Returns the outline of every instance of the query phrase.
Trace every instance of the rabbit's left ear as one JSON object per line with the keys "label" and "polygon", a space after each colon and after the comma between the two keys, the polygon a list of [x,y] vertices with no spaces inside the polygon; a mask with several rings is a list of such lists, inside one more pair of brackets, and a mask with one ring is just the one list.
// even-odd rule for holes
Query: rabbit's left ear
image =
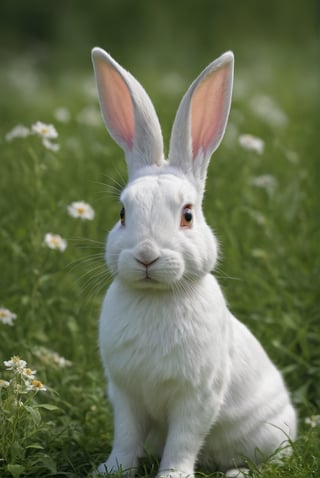
{"label": "rabbit's left ear", "polygon": [[208,66],[190,86],[182,100],[178,109],[172,130],[169,153],[169,161],[170,165],[177,167],[186,173],[192,175],[203,183],[206,177],[206,171],[211,155],[218,147],[223,137],[229,114],[232,94],[234,58],[233,53],[229,51],[222,55]]}
{"label": "rabbit's left ear", "polygon": [[151,165],[161,165],[163,161],[163,143],[160,125],[151,100],[139,82],[106,52],[100,48],[93,48],[92,53],[92,58],[96,78],[101,110],[107,128],[110,134],[125,152],[126,160],[130,178],[140,167]]}

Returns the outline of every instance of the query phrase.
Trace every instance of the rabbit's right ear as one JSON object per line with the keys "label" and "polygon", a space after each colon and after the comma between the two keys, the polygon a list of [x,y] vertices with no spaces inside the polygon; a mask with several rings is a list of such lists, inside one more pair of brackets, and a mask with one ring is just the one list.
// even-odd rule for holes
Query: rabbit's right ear
{"label": "rabbit's right ear", "polygon": [[204,188],[207,168],[211,155],[218,147],[223,137],[227,122],[231,103],[233,79],[233,66],[234,60],[233,53],[228,51],[210,64],[191,85],[180,103],[172,129],[169,154],[169,163],[195,178]]}
{"label": "rabbit's right ear", "polygon": [[161,166],[163,159],[163,143],[160,125],[151,100],[139,82],[128,72],[124,69],[106,52],[99,48],[93,48],[92,53],[92,58],[96,79],[101,110],[106,126],[110,134],[125,152],[128,169],[129,177],[133,175],[135,171],[144,166],[153,164]]}

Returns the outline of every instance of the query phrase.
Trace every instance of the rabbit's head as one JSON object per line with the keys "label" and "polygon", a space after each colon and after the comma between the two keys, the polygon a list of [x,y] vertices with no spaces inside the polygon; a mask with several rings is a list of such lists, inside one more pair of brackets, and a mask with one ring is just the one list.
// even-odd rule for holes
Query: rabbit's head
{"label": "rabbit's head", "polygon": [[152,103],[145,91],[133,76],[125,70],[102,49],[94,47],[92,55],[102,114],[108,131],[125,152],[129,181],[121,195],[120,220],[108,235],[106,259],[111,272],[134,287],[167,289],[172,288],[183,288],[213,270],[217,260],[218,246],[215,237],[205,221],[202,210],[202,201],[208,164],[212,154],[218,147],[224,134],[230,108],[233,78],[233,54],[229,51],[210,64],[191,85],[182,100],[176,115],[171,136],[168,162],[163,157],[163,144],[160,125]]}

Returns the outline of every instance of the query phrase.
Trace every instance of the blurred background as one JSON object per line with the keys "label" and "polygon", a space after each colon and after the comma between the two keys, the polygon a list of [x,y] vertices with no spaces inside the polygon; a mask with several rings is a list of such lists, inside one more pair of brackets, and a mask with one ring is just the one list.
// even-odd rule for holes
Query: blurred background
{"label": "blurred background", "polygon": [[[21,107],[18,121],[34,120],[35,115],[52,108],[54,90],[59,90],[59,96],[67,105],[75,89],[80,87],[83,75],[78,85],[74,85],[74,74],[87,75],[88,81],[93,80],[90,51],[93,46],[101,46],[109,52],[141,81],[154,101],[161,120],[162,115],[173,117],[177,104],[173,102],[162,102],[168,96],[180,98],[187,85],[209,62],[228,49],[234,50],[236,60],[236,73],[235,94],[250,93],[252,88],[281,96],[282,106],[294,107],[295,89],[299,90],[299,98],[313,107],[319,96],[320,77],[319,73],[320,55],[319,25],[320,21],[320,2],[316,0],[273,0],[265,1],[249,0],[242,2],[231,0],[167,0],[157,1],[134,0],[57,0],[51,3],[37,0],[2,0],[0,10],[0,85],[2,92],[0,105],[4,113],[2,126],[7,129],[14,123],[15,105],[12,99],[21,96],[20,105],[25,107],[25,118],[21,117]],[[166,141],[171,122],[168,127],[164,124],[164,134]]]}
{"label": "blurred background", "polygon": [[163,68],[189,69],[191,61],[195,70],[227,49],[235,50],[238,63],[245,67],[246,63],[265,62],[265,55],[278,55],[284,68],[305,58],[307,70],[309,61],[320,61],[315,55],[319,25],[319,0],[271,0],[267,1],[247,0],[243,2],[232,0],[166,0],[160,1],[128,0],[57,0],[51,3],[37,0],[2,0],[0,10],[0,46],[2,60],[17,55],[33,54],[42,67],[52,71],[58,67],[88,69],[88,57],[91,47],[95,45],[102,46],[122,61],[134,65],[139,64],[157,69],[160,73]]}

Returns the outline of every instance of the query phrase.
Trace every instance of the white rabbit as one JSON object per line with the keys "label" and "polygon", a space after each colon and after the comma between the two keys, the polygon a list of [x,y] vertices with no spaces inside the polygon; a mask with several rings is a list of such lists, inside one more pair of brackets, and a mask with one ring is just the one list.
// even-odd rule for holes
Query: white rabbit
{"label": "white rabbit", "polygon": [[132,473],[146,448],[161,456],[158,477],[180,477],[193,476],[195,463],[235,476],[247,458],[257,463],[283,447],[283,453],[289,452],[288,442],[296,437],[296,415],[281,375],[250,331],[230,313],[218,283],[212,274],[218,255],[218,244],[203,215],[202,204],[207,168],[210,158],[222,139],[229,114],[233,80],[233,54],[229,51],[210,64],[191,85],[181,102],[173,125],[168,162],[164,159],[161,129],[151,101],[138,81],[100,48],[94,48],[92,53],[101,109],[108,131],[125,152],[129,178],[128,183],[121,195],[121,219],[107,236],[106,261],[114,279],[105,296],[100,319],[99,346],[108,385],[109,397],[114,409],[114,441],[110,456],[98,469],[98,473],[122,471]]}

